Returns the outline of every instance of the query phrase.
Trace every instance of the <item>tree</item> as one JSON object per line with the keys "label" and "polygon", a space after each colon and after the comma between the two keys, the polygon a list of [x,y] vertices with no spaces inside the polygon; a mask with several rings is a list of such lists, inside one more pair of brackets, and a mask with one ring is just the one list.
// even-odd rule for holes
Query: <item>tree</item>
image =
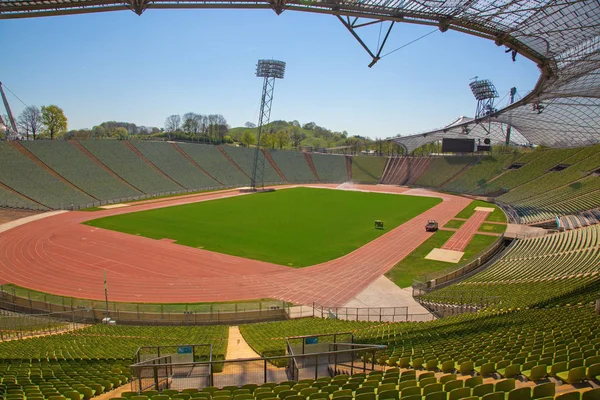
{"label": "tree", "polygon": [[265,133],[261,135],[261,145],[266,148],[270,147],[270,148],[274,149],[276,145],[276,142],[275,135],[271,133]]}
{"label": "tree", "polygon": [[256,138],[254,134],[248,128],[246,131],[245,129],[240,139],[243,144],[247,147],[256,143]]}
{"label": "tree", "polygon": [[313,130],[317,126],[315,122],[310,122],[303,125],[302,128],[308,130]]}
{"label": "tree", "polygon": [[281,149],[287,145],[290,141],[290,136],[287,130],[283,129],[281,129],[274,134],[274,138],[277,146],[279,146],[279,149]]}
{"label": "tree", "polygon": [[292,144],[293,147],[297,148],[299,147],[301,142],[306,138],[306,136],[299,128],[299,127],[294,126],[293,128],[292,126],[290,137]]}
{"label": "tree", "polygon": [[42,118],[43,125],[45,126],[44,132],[50,135],[51,140],[54,140],[54,137],[64,134],[67,130],[68,122],[63,110],[59,107],[55,105],[50,105],[48,106],[42,106],[41,110]]}
{"label": "tree", "polygon": [[181,116],[179,115],[170,115],[165,121],[165,131],[169,133],[175,132],[179,130],[180,129],[181,121]]}
{"label": "tree", "polygon": [[246,122],[245,125],[246,128],[256,128],[256,124],[255,124],[251,122]]}
{"label": "tree", "polygon": [[34,141],[37,133],[43,128],[42,118],[42,114],[39,108],[35,106],[27,106],[23,111],[18,118],[18,125],[25,133],[28,141],[30,132],[33,136]]}

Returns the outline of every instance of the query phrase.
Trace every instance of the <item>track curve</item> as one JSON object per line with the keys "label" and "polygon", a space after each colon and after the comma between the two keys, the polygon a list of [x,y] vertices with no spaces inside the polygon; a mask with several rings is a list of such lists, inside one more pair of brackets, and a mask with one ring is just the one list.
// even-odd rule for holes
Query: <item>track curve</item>
{"label": "track curve", "polygon": [[0,234],[0,281],[58,295],[99,300],[103,299],[103,270],[107,271],[111,301],[159,303],[210,302],[270,298],[274,298],[301,304],[317,303],[326,306],[342,306],[432,235],[423,229],[428,219],[436,219],[442,226],[472,201],[466,198],[423,190],[381,185],[313,185],[309,186],[401,194],[440,197],[444,201],[347,255],[318,265],[299,269],[178,245],[165,240],[158,240],[86,226],[82,222],[101,217],[233,196],[248,195],[234,191],[227,191],[185,196],[172,199],[143,201],[127,207],[93,212],[68,212],[31,222],[8,230]]}

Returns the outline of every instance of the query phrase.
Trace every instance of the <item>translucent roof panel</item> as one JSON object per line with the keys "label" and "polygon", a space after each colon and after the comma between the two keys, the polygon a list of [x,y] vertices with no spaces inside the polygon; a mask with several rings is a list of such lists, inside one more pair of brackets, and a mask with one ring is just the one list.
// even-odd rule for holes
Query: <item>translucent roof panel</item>
{"label": "translucent roof panel", "polygon": [[493,116],[491,121],[512,124],[530,143],[557,146],[577,146],[600,141],[599,108],[596,99],[600,99],[600,0],[176,0],[0,0],[0,19],[32,17],[120,10],[131,10],[139,14],[151,8],[223,8],[272,9],[278,13],[295,10],[364,18],[435,25],[443,31],[450,29],[475,35],[492,40],[499,46],[505,46],[532,60],[540,69],[541,75],[536,87],[528,96]]}

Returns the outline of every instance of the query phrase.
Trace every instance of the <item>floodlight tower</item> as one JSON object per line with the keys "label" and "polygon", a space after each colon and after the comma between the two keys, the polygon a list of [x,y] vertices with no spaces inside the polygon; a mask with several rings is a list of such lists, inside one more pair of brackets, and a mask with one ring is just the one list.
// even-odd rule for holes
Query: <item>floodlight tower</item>
{"label": "floodlight tower", "polygon": [[265,157],[261,150],[261,135],[263,126],[269,124],[274,91],[275,79],[283,79],[285,71],[286,63],[281,61],[273,60],[259,60],[256,69],[256,76],[264,78],[263,85],[259,118],[257,129],[257,140],[251,182],[251,190],[256,190],[257,186],[263,186],[263,180]]}
{"label": "floodlight tower", "polygon": [[[13,134],[18,134],[18,129],[7,98],[2,87],[2,83],[0,81],[0,95],[2,98],[8,117],[8,121],[3,121],[0,115],[0,123],[5,125],[8,132],[12,129]],[[7,139],[8,141],[8,136]]]}
{"label": "floodlight tower", "polygon": [[469,85],[473,94],[477,101],[477,106],[475,118],[478,119],[492,114],[497,111],[494,107],[494,99],[499,97],[496,88],[490,80],[478,80],[476,76],[473,81]]}

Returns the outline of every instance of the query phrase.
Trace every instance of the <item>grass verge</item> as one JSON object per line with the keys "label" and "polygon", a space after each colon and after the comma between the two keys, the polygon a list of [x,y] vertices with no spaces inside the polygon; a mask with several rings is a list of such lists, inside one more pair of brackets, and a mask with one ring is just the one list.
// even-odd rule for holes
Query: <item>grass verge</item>
{"label": "grass verge", "polygon": [[454,266],[458,267],[471,261],[474,257],[487,248],[497,240],[497,237],[484,235],[475,235],[465,249],[463,257],[460,263],[454,264],[438,261],[425,259],[425,256],[435,248],[441,248],[445,243],[454,233],[450,231],[437,231],[437,232],[405,258],[389,270],[385,275],[397,285],[402,288],[411,286],[414,279],[431,273],[444,270]]}
{"label": "grass verge", "polygon": [[486,219],[486,221],[495,222],[507,222],[506,216],[502,210],[494,204],[479,200],[476,200],[472,202],[459,213],[454,217],[459,218],[463,218],[467,219],[471,217],[474,213],[476,207],[485,207],[494,208],[494,211],[490,213]]}

